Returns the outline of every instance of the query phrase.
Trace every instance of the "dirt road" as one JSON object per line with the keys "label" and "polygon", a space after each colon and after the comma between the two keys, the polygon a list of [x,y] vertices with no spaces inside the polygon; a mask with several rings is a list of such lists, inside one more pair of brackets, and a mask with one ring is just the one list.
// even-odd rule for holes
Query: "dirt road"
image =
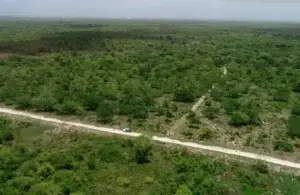
{"label": "dirt road", "polygon": [[[300,164],[293,162],[275,158],[273,157],[252,153],[220,147],[203,145],[195,143],[189,142],[184,142],[177,140],[172,139],[165,137],[161,137],[153,136],[151,139],[158,142],[167,143],[178,145],[191,148],[203,150],[231,155],[263,161],[269,163],[292,168],[300,169]],[[42,116],[37,114],[33,114],[29,113],[6,108],[0,108],[0,113],[7,115],[11,115],[24,117],[47,122],[51,123],[78,127],[98,131],[127,136],[137,137],[143,134],[131,132],[131,133],[122,132],[121,130],[111,128],[101,127],[94,126],[76,122],[65,121],[54,118],[50,118]]]}

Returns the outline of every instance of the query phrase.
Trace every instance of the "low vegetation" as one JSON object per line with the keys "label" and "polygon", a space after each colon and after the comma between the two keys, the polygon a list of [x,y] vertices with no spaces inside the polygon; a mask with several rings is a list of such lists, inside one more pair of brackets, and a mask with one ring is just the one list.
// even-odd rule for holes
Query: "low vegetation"
{"label": "low vegetation", "polygon": [[116,137],[102,137],[64,129],[63,131],[53,130],[54,127],[44,126],[26,122],[14,121],[0,116],[0,194],[11,195],[22,194],[39,195],[43,194],[60,195],[69,195],[126,194],[197,195],[203,194],[212,195],[221,195],[225,194],[234,195],[266,195],[295,195],[299,194],[300,188],[299,177],[283,173],[276,173],[268,169],[266,165],[259,163],[250,166],[231,161],[227,161],[199,155],[195,155],[183,150],[175,150],[152,144],[149,140],[142,138],[135,140],[120,139]]}
{"label": "low vegetation", "polygon": [[[214,129],[212,123],[217,129],[213,136],[204,136],[213,142],[221,144],[235,143],[234,147],[250,147],[270,152],[282,150],[282,146],[278,147],[278,143],[294,148],[282,151],[298,151],[295,140],[300,137],[299,125],[300,121],[299,111],[300,93],[299,24],[253,24],[183,21],[179,22],[143,21],[110,21],[106,20],[92,21],[16,21],[1,21],[0,42],[0,100],[3,104],[16,106],[20,109],[31,109],[37,111],[76,116],[103,123],[120,126],[132,126],[134,130],[165,134],[175,122],[191,109],[194,102],[203,95],[207,94],[207,100],[195,114],[192,123],[188,122],[186,126],[179,129],[177,134],[188,134],[198,135],[201,129]],[[202,135],[194,137],[204,139]],[[266,138],[264,134],[273,135]],[[227,72],[224,76],[224,66]],[[211,93],[207,93],[211,88]]]}

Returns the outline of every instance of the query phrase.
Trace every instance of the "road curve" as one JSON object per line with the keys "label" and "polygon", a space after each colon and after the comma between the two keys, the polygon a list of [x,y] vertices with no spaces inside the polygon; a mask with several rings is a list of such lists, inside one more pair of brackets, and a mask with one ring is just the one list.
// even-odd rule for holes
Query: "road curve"
{"label": "road curve", "polygon": [[[199,149],[226,154],[263,161],[269,163],[292,168],[300,169],[300,164],[293,162],[272,157],[253,153],[236,150],[215,146],[210,146],[189,142],[184,142],[177,140],[171,139],[167,137],[163,137],[153,136],[152,140],[159,142],[173,144],[191,148]],[[0,113],[11,115],[19,116],[29,118],[43,121],[51,123],[74,126],[88,129],[98,131],[127,136],[136,137],[143,135],[140,133],[136,133],[132,132],[130,133],[122,132],[121,130],[110,128],[102,127],[98,127],[93,125],[89,125],[81,123],[75,122],[66,121],[53,118],[50,118],[39,115],[16,110],[7,108],[0,108]]]}

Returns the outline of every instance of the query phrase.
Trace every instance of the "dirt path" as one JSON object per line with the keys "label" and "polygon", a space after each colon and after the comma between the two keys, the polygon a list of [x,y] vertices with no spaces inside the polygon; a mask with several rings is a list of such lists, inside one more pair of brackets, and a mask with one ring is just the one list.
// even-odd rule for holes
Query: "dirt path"
{"label": "dirt path", "polygon": [[[269,163],[287,167],[299,169],[300,171],[300,164],[293,162],[280,159],[268,156],[236,150],[220,147],[203,145],[195,143],[189,142],[184,142],[164,137],[152,136],[152,140],[159,142],[173,144],[191,148],[203,150],[220,153],[226,154],[263,161]],[[29,113],[6,108],[0,108],[0,113],[7,115],[11,115],[23,117],[42,121],[50,123],[72,126],[98,131],[127,136],[137,137],[143,135],[139,133],[125,133],[120,130],[111,128],[102,127],[98,127],[93,125],[89,125],[81,123],[61,120],[54,118],[50,118],[42,116],[37,114],[33,114]]]}
{"label": "dirt path", "polygon": [[[187,120],[188,114],[186,114],[183,116],[175,122],[175,124],[171,127],[167,133],[169,135],[173,135],[176,131],[177,129],[183,125],[184,125]],[[202,104],[205,98],[205,95],[204,95],[198,100],[199,101],[195,103],[191,109],[191,111],[196,112],[201,104]]]}
{"label": "dirt path", "polygon": [[140,133],[128,133],[124,132],[119,129],[108,128],[104,127],[99,127],[91,125],[89,125],[81,123],[66,121],[61,120],[54,118],[50,118],[39,115],[15,110],[6,108],[0,108],[0,113],[1,113],[18,116],[34,119],[43,121],[51,123],[60,124],[68,126],[72,126],[84,128],[93,130],[98,131],[116,134],[124,135],[128,136],[137,137],[141,135]]}
{"label": "dirt path", "polygon": [[[183,115],[180,119],[178,119],[175,123],[172,127],[171,127],[167,133],[167,135],[173,135],[176,131],[179,128],[183,125],[184,125],[187,120],[187,118],[188,114]],[[193,106],[191,109],[191,111],[196,112],[205,99],[206,97],[206,95],[203,95]],[[226,76],[227,74],[227,69],[224,65],[223,70],[223,76]],[[214,86],[216,85],[212,85],[211,89],[209,89],[208,92],[209,93],[212,91],[210,90],[216,87]]]}

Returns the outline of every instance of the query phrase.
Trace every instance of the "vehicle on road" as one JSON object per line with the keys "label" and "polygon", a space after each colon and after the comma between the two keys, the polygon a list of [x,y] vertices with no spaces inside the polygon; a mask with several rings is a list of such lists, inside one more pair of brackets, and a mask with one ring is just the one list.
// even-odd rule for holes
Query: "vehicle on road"
{"label": "vehicle on road", "polygon": [[123,132],[132,132],[132,130],[131,129],[127,127],[127,128],[122,129]]}

